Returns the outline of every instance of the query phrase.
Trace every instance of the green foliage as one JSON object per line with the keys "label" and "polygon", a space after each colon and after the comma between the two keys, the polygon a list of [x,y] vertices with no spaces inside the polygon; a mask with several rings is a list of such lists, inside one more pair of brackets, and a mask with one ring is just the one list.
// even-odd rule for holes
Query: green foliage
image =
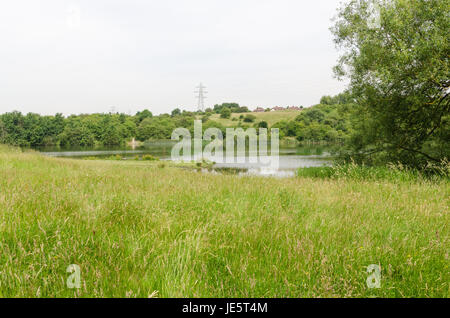
{"label": "green foliage", "polygon": [[144,155],[142,156],[142,160],[147,161],[157,161],[160,159],[156,157],[149,154]]}
{"label": "green foliage", "polygon": [[349,101],[342,97],[348,93],[344,93],[333,97],[325,97],[320,100],[327,102],[327,104],[321,104],[305,109],[292,121],[283,120],[270,127],[280,129],[280,137],[294,137],[300,142],[313,142],[336,143],[344,143],[349,137],[352,131],[351,120],[351,110],[353,106],[350,104],[340,104]]}
{"label": "green foliage", "polygon": [[382,167],[378,167],[350,164],[344,164],[342,165],[336,165],[332,167],[315,167],[301,168],[297,171],[297,175],[303,177],[320,178],[343,179],[349,179],[363,181],[367,181],[388,180],[394,182],[405,182],[416,181],[426,176],[420,174],[417,170],[408,169],[400,165],[399,166],[391,165]]}
{"label": "green foliage", "polygon": [[[171,115],[165,114],[155,116],[148,110],[140,111],[134,116],[123,114],[92,114],[72,115],[66,118],[59,114],[52,116],[42,116],[31,113],[23,116],[20,112],[7,113],[0,115],[0,142],[20,146],[33,146],[56,145],[64,147],[87,147],[100,145],[116,146],[123,145],[128,140],[134,137],[141,141],[153,139],[170,139],[172,131],[177,127],[184,127],[193,130],[193,124],[196,117],[196,113],[185,111],[181,112],[177,108]],[[204,115],[204,121],[207,121],[211,113]]]}
{"label": "green foliage", "polygon": [[154,117],[153,116],[153,114],[148,110],[146,109],[142,111],[137,113],[135,117],[136,117],[137,121],[137,123],[139,123],[148,118]]}
{"label": "green foliage", "polygon": [[225,137],[226,133],[226,127],[222,125],[222,124],[215,121],[209,120],[209,121],[202,125],[203,132],[208,129],[211,128],[216,128],[220,130]]}
{"label": "green foliage", "polygon": [[115,155],[113,155],[107,158],[109,160],[123,160],[123,157],[121,155],[117,154]]}
{"label": "green foliage", "polygon": [[227,119],[231,117],[231,110],[228,108],[225,107],[221,109],[220,113],[220,117],[226,119]]}
{"label": "green foliage", "polygon": [[134,119],[130,116],[122,114],[99,114],[72,116],[65,118],[60,114],[53,116],[42,116],[30,113],[24,116],[19,112],[13,112],[0,115],[0,141],[8,144],[22,146],[34,146],[59,145],[64,147],[77,146],[110,145],[118,145],[123,144],[125,140],[135,135],[136,127]]}
{"label": "green foliage", "polygon": [[42,145],[48,143],[52,143],[56,136],[61,133],[64,127],[62,116],[58,114],[55,116],[40,116],[36,114],[30,113],[24,116],[19,112],[11,112],[0,115],[0,136],[1,142],[13,145],[22,146],[29,146]]}
{"label": "green foliage", "polygon": [[306,167],[302,168],[297,169],[297,175],[298,177],[311,178],[317,178],[322,179],[331,178],[335,176],[334,171],[332,167]]}
{"label": "green foliage", "polygon": [[152,118],[147,118],[141,122],[137,129],[137,138],[142,141],[149,140],[153,140],[170,139],[172,132],[176,127],[174,122],[170,118],[160,117],[156,117]]}
{"label": "green foliage", "polygon": [[345,92],[335,96],[331,96],[327,95],[322,97],[320,101],[320,104],[327,105],[346,104],[350,104],[354,102],[350,93],[349,92]]}
{"label": "green foliage", "polygon": [[171,113],[172,116],[176,116],[181,114],[181,110],[179,108],[175,108],[177,109],[174,109]]}
{"label": "green foliage", "polygon": [[6,129],[5,124],[0,119],[0,144],[5,144],[7,143],[7,139],[8,133]]}
{"label": "green foliage", "polygon": [[255,121],[256,117],[256,116],[248,114],[248,115],[245,116],[243,121],[247,123],[251,123]]}
{"label": "green foliage", "polygon": [[419,170],[405,166],[400,163],[396,164],[388,164],[384,166],[368,166],[355,164],[354,162],[351,163],[337,164],[331,167],[315,167],[299,168],[297,172],[297,176],[302,177],[329,179],[349,179],[363,181],[375,181],[386,180],[394,182],[415,182],[417,181],[449,179],[450,177],[450,162],[444,161],[438,164],[430,164],[424,169]]}
{"label": "green foliage", "polygon": [[218,113],[216,114],[221,114],[223,109],[227,108],[229,109],[231,113],[245,113],[249,112],[249,111],[248,107],[244,106],[239,106],[239,104],[237,103],[224,103],[220,105],[216,104],[214,107],[213,112]]}
{"label": "green foliage", "polygon": [[[336,43],[343,51],[340,61],[335,70],[339,77],[348,77],[355,102],[353,125],[355,129],[347,158],[353,157],[357,162],[380,163],[393,161],[416,167],[424,167],[428,161],[438,162],[450,156],[449,122],[450,108],[449,88],[450,84],[450,71],[449,67],[450,45],[447,34],[450,27],[450,2],[446,0],[389,0],[352,0],[341,8],[333,31]],[[378,11],[372,9],[378,7]]]}
{"label": "green foliage", "polygon": [[68,124],[65,128],[61,135],[59,136],[60,140],[60,144],[62,147],[77,146],[82,146],[80,147],[89,146],[93,146],[95,143],[95,138],[93,134],[87,127],[83,125],[77,126]]}
{"label": "green foliage", "polygon": [[265,121],[261,121],[257,124],[257,128],[264,128],[268,129],[269,127],[267,122]]}
{"label": "green foliage", "polygon": [[244,106],[240,106],[242,107],[238,107],[240,108],[232,112],[237,113],[246,113],[250,111],[248,108],[249,107]]}
{"label": "green foliage", "polygon": [[[220,129],[225,137],[226,131],[226,126],[246,128],[252,126],[258,128],[268,128],[270,120],[284,117],[274,117],[280,113],[273,113],[273,116],[266,116],[262,119],[254,114],[242,114],[231,117],[231,109],[239,111],[238,104],[223,104],[220,108],[221,116],[213,115],[212,111],[199,114],[194,112],[174,110],[171,115],[165,114],[154,116],[147,110],[138,113],[134,116],[123,114],[91,114],[73,115],[65,118],[60,114],[53,116],[40,116],[36,114],[23,115],[19,112],[7,113],[0,116],[0,141],[8,144],[26,146],[59,145],[63,147],[86,147],[106,145],[111,146],[117,146],[122,145],[133,137],[140,141],[171,139],[172,131],[178,127],[187,128],[192,134],[194,120],[201,119],[203,123],[203,130],[214,127]],[[273,128],[280,128],[280,137],[295,137],[300,141],[318,141],[331,142],[342,141],[347,134],[349,129],[346,119],[347,111],[343,105],[337,104],[335,105],[318,105],[305,110],[294,120],[283,120],[277,123]],[[220,122],[221,119],[228,120],[232,125],[226,122]],[[339,103],[339,97],[333,98]],[[292,114],[286,118],[293,118]]]}

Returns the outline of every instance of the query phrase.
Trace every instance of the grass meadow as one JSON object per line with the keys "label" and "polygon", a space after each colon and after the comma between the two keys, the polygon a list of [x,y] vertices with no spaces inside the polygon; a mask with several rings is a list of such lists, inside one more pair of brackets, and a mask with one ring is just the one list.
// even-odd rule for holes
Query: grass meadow
{"label": "grass meadow", "polygon": [[262,121],[266,121],[270,127],[283,120],[289,121],[295,119],[302,111],[286,110],[284,111],[258,112],[240,113],[232,113],[230,119],[221,118],[219,114],[215,114],[211,115],[210,119],[221,124],[226,127],[236,126],[237,122],[232,120],[235,118],[238,120],[241,115],[245,116],[248,115],[252,115],[256,117],[255,122],[256,124]]}
{"label": "grass meadow", "polygon": [[[450,188],[448,179],[428,180],[415,178],[393,179],[318,178],[307,176],[283,179],[206,174],[152,162],[56,159],[3,146],[0,150],[0,297],[449,297],[449,206]],[[66,270],[70,264],[78,264],[81,270],[81,289],[69,289],[65,283],[69,275]],[[371,264],[381,265],[381,289],[367,288],[367,267]]]}

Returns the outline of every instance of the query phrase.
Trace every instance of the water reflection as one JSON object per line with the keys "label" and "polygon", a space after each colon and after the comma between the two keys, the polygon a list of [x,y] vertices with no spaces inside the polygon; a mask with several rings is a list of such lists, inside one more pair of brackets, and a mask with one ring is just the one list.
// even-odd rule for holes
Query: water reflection
{"label": "water reflection", "polygon": [[295,176],[295,170],[285,170],[266,168],[253,168],[249,169],[237,168],[213,168],[211,169],[202,169],[202,173],[217,174],[226,174],[242,176],[259,176],[274,177],[278,177],[282,178]]}
{"label": "water reflection", "polygon": [[[247,151],[246,157],[236,157],[234,162],[241,161],[240,163],[216,163],[212,169],[202,172],[226,174],[266,176],[289,177],[294,176],[297,169],[301,167],[314,167],[327,166],[331,165],[330,154],[330,147],[324,146],[296,146],[284,147],[280,145],[279,154],[279,169],[274,169],[258,162],[267,162],[263,156],[262,161],[258,161],[255,153],[251,153]],[[154,142],[147,142],[142,146],[133,148],[129,147],[111,147],[89,148],[73,148],[69,149],[57,148],[41,148],[37,149],[46,155],[54,157],[81,158],[93,157],[100,158],[107,158],[113,156],[119,155],[125,159],[133,159],[137,156],[142,156],[148,154],[155,156],[163,160],[170,160],[171,154],[171,150],[175,142],[169,141],[158,141]],[[250,158],[253,158],[256,163],[252,163]]]}

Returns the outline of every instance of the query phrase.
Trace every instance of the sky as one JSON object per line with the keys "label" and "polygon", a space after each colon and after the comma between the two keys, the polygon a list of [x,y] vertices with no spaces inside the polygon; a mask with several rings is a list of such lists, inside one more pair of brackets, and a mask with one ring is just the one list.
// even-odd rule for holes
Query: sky
{"label": "sky", "polygon": [[195,88],[201,81],[207,88],[206,108],[225,102],[236,102],[248,108],[282,106],[310,106],[319,102],[321,96],[337,94],[345,89],[346,84],[334,78],[332,69],[339,57],[329,29],[339,4],[339,0],[163,0],[16,0],[0,2],[0,113],[16,110],[26,113],[31,112],[42,114],[75,114],[113,111],[133,114],[141,109],[149,109],[155,114],[168,113],[175,108],[197,110]]}

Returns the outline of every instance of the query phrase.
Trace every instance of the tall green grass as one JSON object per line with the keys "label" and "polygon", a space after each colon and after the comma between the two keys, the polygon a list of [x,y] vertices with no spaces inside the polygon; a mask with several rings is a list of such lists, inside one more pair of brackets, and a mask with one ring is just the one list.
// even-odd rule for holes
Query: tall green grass
{"label": "tall green grass", "polygon": [[313,167],[299,168],[297,171],[297,176],[302,177],[329,179],[349,179],[362,181],[364,180],[369,181],[386,180],[394,182],[408,182],[424,180],[431,180],[439,181],[443,179],[449,179],[450,175],[450,164],[447,162],[442,162],[442,164],[436,165],[429,164],[423,171],[412,169],[410,169],[399,164],[396,165],[392,164],[385,166],[364,166],[353,164],[336,165],[331,167]]}
{"label": "tall green grass", "polygon": [[[328,179],[300,178],[280,179],[204,174],[168,166],[163,169],[155,162],[80,160],[47,158],[35,153],[23,153],[13,148],[1,148],[0,153],[0,296],[5,297],[425,297],[449,297],[449,180],[410,180],[400,181],[342,178]],[[366,267],[378,263],[382,269],[381,289],[368,289]],[[66,283],[69,274],[65,270],[72,263],[81,267],[81,289],[68,289]]]}

